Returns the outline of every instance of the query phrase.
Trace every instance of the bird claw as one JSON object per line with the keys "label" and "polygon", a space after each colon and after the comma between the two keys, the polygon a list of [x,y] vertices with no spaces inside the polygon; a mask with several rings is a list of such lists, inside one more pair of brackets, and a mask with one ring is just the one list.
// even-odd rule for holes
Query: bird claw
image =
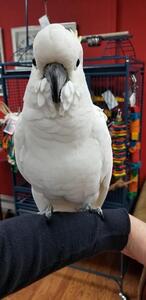
{"label": "bird claw", "polygon": [[53,207],[50,208],[52,209],[48,208],[47,208],[45,212],[45,216],[49,219],[51,219],[51,218],[53,214]]}
{"label": "bird claw", "polygon": [[104,220],[104,216],[103,211],[100,207],[96,208],[93,208],[89,205],[87,205],[87,206],[81,209],[81,211],[88,211],[92,213],[96,213],[100,216],[102,220]]}
{"label": "bird claw", "polygon": [[103,210],[99,207],[95,209],[92,209],[93,213],[95,210],[95,214],[96,212],[102,219],[103,221],[104,219],[104,217]]}
{"label": "bird claw", "polygon": [[40,213],[40,214],[45,216],[48,220],[50,220],[53,214],[53,207],[51,206],[47,208]]}

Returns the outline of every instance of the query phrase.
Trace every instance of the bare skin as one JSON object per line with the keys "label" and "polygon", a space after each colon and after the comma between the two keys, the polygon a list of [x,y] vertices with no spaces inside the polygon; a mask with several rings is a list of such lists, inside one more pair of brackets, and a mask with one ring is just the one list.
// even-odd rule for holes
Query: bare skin
{"label": "bare skin", "polygon": [[123,248],[122,253],[136,260],[140,263],[146,266],[146,223],[145,223],[131,215],[129,215],[130,219],[131,226],[131,230],[128,238],[128,242],[124,249]]}

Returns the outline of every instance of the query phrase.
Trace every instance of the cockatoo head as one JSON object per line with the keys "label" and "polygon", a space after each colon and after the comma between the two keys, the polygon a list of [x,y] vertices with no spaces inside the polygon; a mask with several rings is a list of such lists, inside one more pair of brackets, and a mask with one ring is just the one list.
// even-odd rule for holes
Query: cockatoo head
{"label": "cockatoo head", "polygon": [[72,71],[77,69],[78,65],[83,62],[83,54],[82,47],[78,39],[73,32],[69,31],[70,30],[65,29],[65,27],[59,24],[50,24],[43,29],[39,31],[34,40],[33,47],[34,59],[35,57],[37,67],[42,73],[44,72],[44,68],[49,64],[57,63],[63,65],[65,69],[69,72],[73,72]]}
{"label": "cockatoo head", "polygon": [[83,52],[82,47],[78,39],[73,32],[68,30],[63,26],[59,24],[50,24],[43,29],[39,31],[34,40],[33,47],[34,61],[37,69],[41,73],[42,78],[46,78],[48,83],[50,84],[50,88],[52,95],[52,99],[55,103],[59,103],[61,101],[60,98],[63,87],[66,86],[65,94],[69,97],[69,93],[73,93],[74,88],[72,84],[79,77],[80,69],[83,73],[82,67],[83,61]]}

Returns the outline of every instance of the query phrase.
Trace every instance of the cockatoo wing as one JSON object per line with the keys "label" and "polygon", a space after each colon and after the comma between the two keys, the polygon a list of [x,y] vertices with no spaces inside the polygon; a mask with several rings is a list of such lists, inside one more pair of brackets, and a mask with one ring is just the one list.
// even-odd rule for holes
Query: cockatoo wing
{"label": "cockatoo wing", "polygon": [[101,207],[106,197],[108,192],[112,174],[113,158],[112,154],[111,139],[109,131],[106,122],[107,118],[103,111],[99,107],[95,106],[94,105],[95,116],[92,134],[95,139],[98,139],[101,149],[103,156],[103,165],[102,169],[100,182],[99,195],[95,203],[94,202],[94,207],[98,207],[99,206]]}
{"label": "cockatoo wing", "polygon": [[17,131],[16,129],[14,137],[15,149],[16,159],[18,166],[23,164],[24,149],[25,139],[24,130],[22,124],[21,114],[20,114],[16,125]]}

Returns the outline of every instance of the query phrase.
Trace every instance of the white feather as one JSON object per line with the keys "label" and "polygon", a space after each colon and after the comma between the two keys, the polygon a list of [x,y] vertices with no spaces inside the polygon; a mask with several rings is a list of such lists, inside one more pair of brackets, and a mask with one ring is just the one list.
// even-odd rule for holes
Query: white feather
{"label": "white feather", "polygon": [[[34,40],[34,53],[38,69],[33,68],[26,90],[24,98],[24,106],[18,122],[15,134],[15,150],[18,167],[23,176],[29,181],[32,186],[33,196],[40,211],[43,211],[49,207],[51,202],[55,210],[64,211],[70,211],[78,209],[82,207],[86,204],[90,204],[94,208],[102,205],[105,199],[108,189],[110,181],[112,169],[112,159],[111,140],[106,123],[106,119],[104,114],[101,109],[94,106],[88,90],[82,65],[82,49],[78,40],[68,31],[64,29],[61,25],[51,24],[41,31]],[[61,104],[54,104],[49,83],[42,76],[43,69],[47,64],[57,62],[62,63],[68,72],[69,80],[62,89],[61,94]],[[77,59],[80,59],[80,65],[75,68]]]}

